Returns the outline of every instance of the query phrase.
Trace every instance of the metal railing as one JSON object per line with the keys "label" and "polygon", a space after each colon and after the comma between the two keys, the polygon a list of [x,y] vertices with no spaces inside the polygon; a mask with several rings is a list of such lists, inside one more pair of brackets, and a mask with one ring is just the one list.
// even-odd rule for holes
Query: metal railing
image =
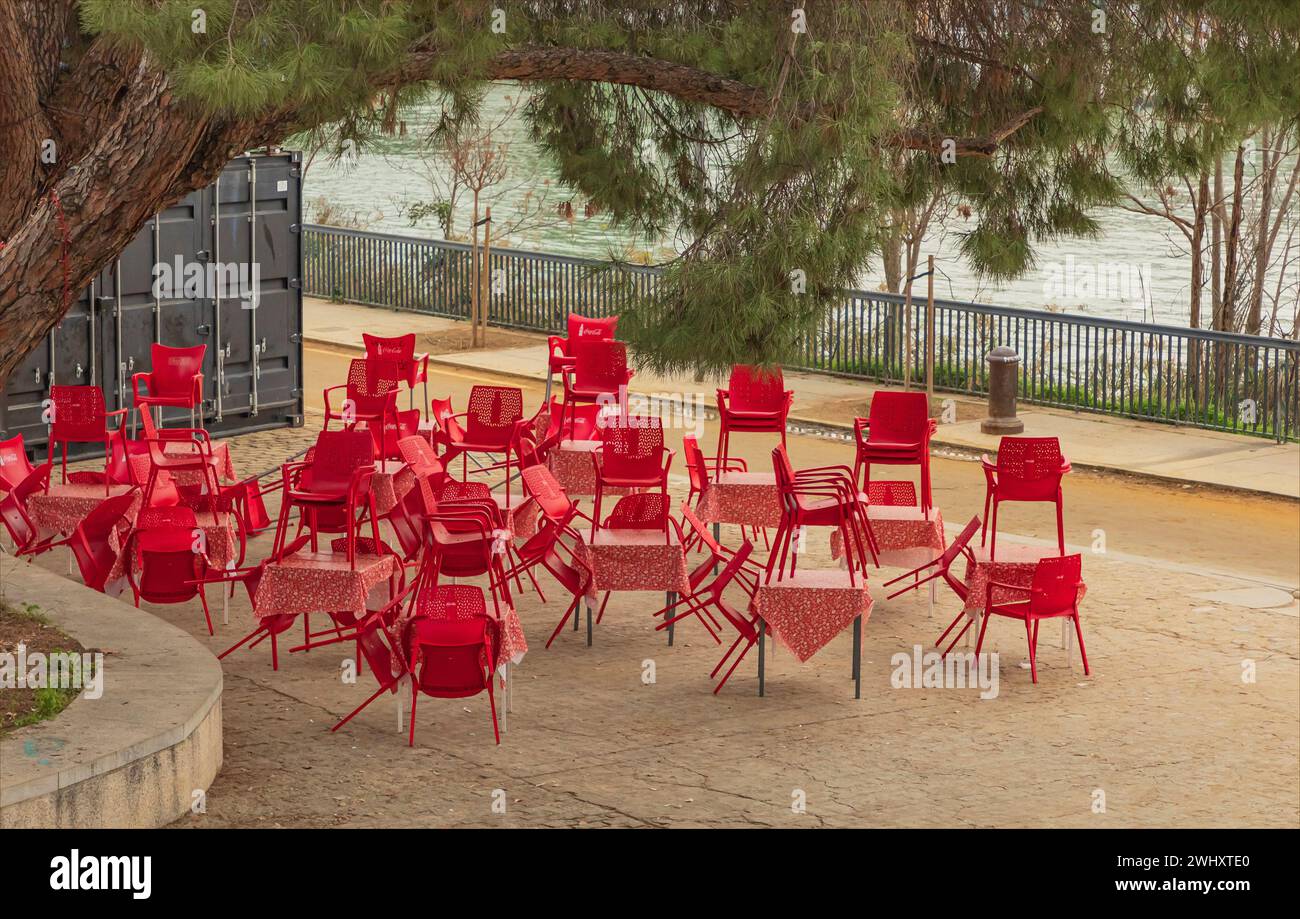
{"label": "metal railing", "polygon": [[[947,300],[934,301],[934,375],[936,390],[979,395],[987,392],[987,353],[997,344],[1013,347],[1021,357],[1020,398],[1029,403],[1292,440],[1300,436],[1300,341]],[[471,253],[468,244],[314,225],[305,226],[304,294],[336,300],[468,320],[470,304]],[[657,268],[494,247],[490,264],[490,321],[495,325],[562,334],[569,312],[598,316],[617,312],[630,296],[652,296],[660,272]],[[804,338],[796,368],[885,382],[902,382],[909,364],[905,348],[910,337],[912,381],[924,384],[927,324],[925,300],[914,300],[909,324],[902,295],[848,290],[842,304],[827,311],[816,330]]]}

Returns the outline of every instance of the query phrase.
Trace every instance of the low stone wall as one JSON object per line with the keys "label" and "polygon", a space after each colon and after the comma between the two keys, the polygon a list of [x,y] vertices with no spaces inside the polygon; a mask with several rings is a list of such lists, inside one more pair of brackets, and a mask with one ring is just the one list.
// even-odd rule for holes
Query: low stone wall
{"label": "low stone wall", "polygon": [[0,580],[10,603],[34,603],[59,628],[78,639],[85,648],[105,651],[103,695],[95,700],[80,696],[55,718],[17,730],[0,740],[0,828],[43,827],[51,828],[158,827],[189,811],[196,790],[207,790],[222,764],[221,667],[211,653],[183,631],[127,603],[87,589],[84,585],[5,555],[0,558]]}

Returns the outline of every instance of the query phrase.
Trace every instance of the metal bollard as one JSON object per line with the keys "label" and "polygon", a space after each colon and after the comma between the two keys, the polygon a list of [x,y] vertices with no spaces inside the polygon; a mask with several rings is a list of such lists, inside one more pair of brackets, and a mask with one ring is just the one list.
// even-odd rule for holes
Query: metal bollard
{"label": "metal bollard", "polygon": [[1007,435],[1021,434],[1024,429],[1023,421],[1017,418],[1018,367],[1020,359],[1013,347],[997,346],[987,356],[989,366],[988,417],[981,422],[981,431],[988,434]]}

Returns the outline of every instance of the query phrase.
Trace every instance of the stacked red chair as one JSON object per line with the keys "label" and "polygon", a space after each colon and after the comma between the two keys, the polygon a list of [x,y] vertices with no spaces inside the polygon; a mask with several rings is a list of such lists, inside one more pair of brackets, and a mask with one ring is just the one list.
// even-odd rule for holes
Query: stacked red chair
{"label": "stacked red chair", "polygon": [[544,400],[548,402],[551,398],[552,383],[554,374],[558,373],[562,375],[574,366],[576,346],[578,342],[601,340],[611,340],[615,338],[618,320],[618,315],[603,318],[585,317],[571,312],[567,318],[567,338],[548,336],[548,372]]}
{"label": "stacked red chair", "polygon": [[842,466],[817,467],[794,471],[784,446],[779,446],[772,451],[776,482],[782,505],[781,521],[770,555],[766,577],[769,582],[774,571],[778,581],[782,579],[787,556],[790,560],[789,573],[794,576],[798,557],[798,533],[802,527],[833,527],[839,529],[844,546],[851,584],[859,568],[865,573],[867,551],[878,566],[876,547],[866,510],[865,495],[857,491],[850,470]]}
{"label": "stacked red chair", "polygon": [[368,512],[374,541],[379,542],[378,523],[367,483],[374,470],[373,440],[367,431],[352,429],[339,431],[321,431],[307,461],[282,464],[283,496],[272,553],[278,555],[285,543],[289,519],[294,507],[300,510],[300,531],[304,524],[309,527],[312,550],[317,550],[319,533],[346,533],[348,537],[348,558],[355,561],[355,536],[364,510]]}
{"label": "stacked red chair", "polygon": [[408,744],[413,747],[416,724],[416,704],[420,694],[443,699],[460,699],[488,693],[496,744],[500,743],[493,684],[497,661],[497,622],[488,616],[482,590],[473,585],[423,585],[416,598],[414,614],[408,628],[410,650],[409,667],[412,677],[411,721]]}
{"label": "stacked red chair", "polygon": [[[576,612],[590,585],[592,572],[586,559],[575,550],[582,544],[582,538],[572,523],[582,515],[547,467],[534,464],[524,469],[522,474],[523,488],[538,504],[543,519],[536,534],[524,542],[517,550],[520,563],[515,572],[522,568],[529,571],[540,563],[571,594],[571,602],[546,643],[548,648],[568,621]],[[560,555],[562,549],[567,558]]]}
{"label": "stacked red chair", "polygon": [[864,491],[870,480],[871,465],[916,465],[920,467],[921,507],[926,519],[932,506],[930,471],[930,439],[936,428],[936,422],[928,416],[929,406],[927,394],[919,392],[878,391],[873,394],[868,418],[854,418],[856,453],[854,472],[855,482],[861,473]]}
{"label": "stacked red chair", "polygon": [[746,365],[735,365],[732,369],[727,389],[717,389],[717,398],[720,429],[715,464],[716,471],[722,471],[729,456],[730,434],[735,433],[780,433],[782,446],[786,443],[787,416],[793,400],[793,392],[784,388],[783,375],[779,367],[767,370]]}
{"label": "stacked red chair", "polygon": [[984,456],[981,460],[986,479],[985,519],[987,528],[981,535],[981,546],[987,536],[990,501],[992,505],[990,559],[995,559],[996,547],[998,504],[1005,501],[1055,503],[1059,553],[1064,556],[1062,477],[1072,469],[1062,453],[1058,438],[1002,437],[995,462]]}
{"label": "stacked red chair", "polygon": [[[711,601],[710,586],[705,583],[719,568],[729,564],[738,552],[720,544],[710,533],[707,527],[691,509],[689,505],[683,504],[681,510],[688,529],[685,544],[688,550],[699,546],[707,550],[707,557],[687,574],[691,592],[655,613],[656,617],[668,613],[685,603],[686,609],[656,626],[660,630],[668,628],[679,620],[694,615],[716,641],[720,641],[714,629],[721,629],[721,624],[709,613],[708,606]],[[735,583],[752,600],[763,572],[763,568],[747,556],[745,560],[728,578],[728,583]]]}
{"label": "stacked red chair", "polygon": [[323,394],[325,405],[324,429],[328,431],[331,420],[341,420],[346,431],[363,422],[374,433],[379,456],[387,455],[386,432],[390,424],[396,427],[396,398],[401,377],[398,364],[392,361],[357,358],[350,362],[347,383],[326,388]]}
{"label": "stacked red chair", "polygon": [[414,387],[422,383],[424,388],[422,404],[425,408],[426,417],[429,403],[428,390],[428,353],[415,353],[416,337],[414,333],[393,337],[384,337],[363,333],[362,337],[368,359],[382,361],[391,361],[397,364],[399,376],[408,386],[408,408],[413,407]]}
{"label": "stacked red chair", "polygon": [[565,429],[571,430],[575,424],[576,407],[580,404],[591,404],[600,407],[617,405],[620,416],[626,412],[626,388],[634,373],[628,366],[626,344],[612,340],[578,341],[572,345],[573,365],[564,370]]}
{"label": "stacked red chair", "polygon": [[171,407],[186,408],[190,411],[189,428],[195,428],[195,412],[202,404],[202,367],[207,345],[176,348],[155,343],[151,345],[151,371],[135,373],[132,377],[132,392],[136,409],[142,415],[148,413],[155,407]]}
{"label": "stacked red chair", "polygon": [[604,440],[592,453],[595,466],[596,488],[593,516],[593,534],[600,515],[604,491],[609,488],[656,489],[662,494],[666,506],[668,492],[667,483],[674,452],[665,446],[661,418],[632,416],[620,419],[604,427]]}
{"label": "stacked red chair", "polygon": [[457,456],[463,456],[463,464],[469,454],[504,454],[504,463],[485,467],[478,463],[479,468],[484,470],[504,467],[506,476],[506,500],[509,507],[511,458],[518,425],[523,421],[523,391],[517,387],[475,385],[471,391],[467,411],[443,420],[464,418],[463,435],[453,436],[450,430],[443,459],[448,464]]}
{"label": "stacked red chair", "polygon": [[[111,441],[121,428],[128,410],[120,409],[110,412],[106,412],[103,392],[99,387],[79,385],[55,385],[50,387],[51,413],[50,433],[47,448],[47,461],[52,464],[55,447],[61,446],[61,480],[67,482],[67,447],[69,443],[102,443],[105,453],[105,494],[109,494],[109,482],[107,478],[107,468],[111,461]],[[118,428],[107,428],[108,418],[118,418]]]}
{"label": "stacked red chair", "polygon": [[[985,602],[985,615],[975,651],[978,660],[989,623],[994,616],[1017,619],[1024,623],[1029,650],[1032,681],[1037,684],[1037,657],[1038,627],[1041,620],[1067,617],[1072,619],[1079,644],[1085,675],[1090,674],[1079,618],[1078,597],[1085,586],[1081,578],[1081,555],[1040,559],[1036,566],[1031,584],[1029,588],[993,581],[989,582]],[[995,589],[1022,594],[1026,599],[1005,603],[993,603],[992,596]]]}

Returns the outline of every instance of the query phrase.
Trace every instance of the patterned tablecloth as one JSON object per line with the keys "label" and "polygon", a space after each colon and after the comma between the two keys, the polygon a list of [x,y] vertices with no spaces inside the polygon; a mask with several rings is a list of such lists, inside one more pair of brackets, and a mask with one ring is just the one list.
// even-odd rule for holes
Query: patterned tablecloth
{"label": "patterned tablecloth", "polygon": [[[989,546],[971,546],[975,557],[973,562],[968,561],[965,579],[968,593],[964,608],[967,613],[982,612],[985,607],[989,581],[996,581],[1017,586],[1030,587],[1038,560],[1058,556],[1058,550],[1056,546],[1036,547],[1003,543],[998,548],[996,561],[989,561]],[[994,587],[992,598],[994,604],[1010,603],[1027,600],[1027,594]],[[1079,595],[1080,601],[1086,593],[1086,588],[1082,588]]]}
{"label": "patterned tablecloth", "polygon": [[755,610],[779,642],[801,662],[807,661],[861,615],[864,626],[870,615],[873,603],[866,582],[859,577],[855,586],[850,585],[848,572],[840,569],[799,569],[794,576],[760,585],[754,598]]}
{"label": "patterned tablecloth", "polygon": [[373,589],[380,587],[397,571],[398,561],[393,555],[356,554],[354,569],[349,563],[344,553],[315,552],[305,549],[289,557],[265,567],[257,592],[255,614],[260,618],[276,615],[296,615],[305,613],[350,611],[357,614],[364,614],[368,597]]}
{"label": "patterned tablecloth", "polygon": [[720,473],[705,489],[697,502],[696,512],[704,523],[722,523],[775,528],[780,524],[781,506],[774,473],[732,471]]}
{"label": "patterned tablecloth", "polygon": [[605,591],[652,591],[675,592],[682,596],[689,594],[690,590],[685,553],[675,533],[671,530],[666,540],[663,530],[612,530],[603,528],[598,530],[592,544],[579,543],[576,551],[585,557],[594,572],[588,590],[589,597]]}
{"label": "patterned tablecloth", "polygon": [[374,496],[377,513],[382,516],[391,511],[415,485],[416,481],[414,471],[406,464],[398,460],[377,460],[374,465],[376,471],[369,481],[370,492]]}
{"label": "patterned tablecloth", "polygon": [[[942,554],[946,546],[941,512],[932,507],[929,520],[925,520],[919,507],[874,505],[868,508],[868,516],[879,550],[879,562],[883,565],[905,568],[914,568],[927,563]],[[832,532],[831,541],[832,559],[841,559],[843,552],[841,533],[837,529]]]}
{"label": "patterned tablecloth", "polygon": [[[559,483],[570,497],[595,494],[595,471],[593,455],[594,449],[604,441],[597,440],[565,440],[556,445],[548,454],[547,464]],[[628,494],[628,489],[618,488],[606,488],[605,496]]]}
{"label": "patterned tablecloth", "polygon": [[[33,523],[42,534],[71,534],[85,517],[108,497],[123,495],[133,486],[115,485],[109,487],[107,495],[103,484],[52,483],[48,492],[37,491],[29,496],[27,509]],[[128,530],[138,511],[142,495],[138,490],[135,499],[119,527],[121,536]]]}
{"label": "patterned tablecloth", "polygon": [[[229,449],[229,444],[224,442],[212,443],[212,455],[211,464],[215,471],[219,482],[231,483],[237,480]],[[174,472],[171,477],[180,486],[205,484],[203,475],[199,470]],[[180,457],[192,455],[192,451],[180,444],[170,444],[164,447],[164,453],[174,453]]]}

